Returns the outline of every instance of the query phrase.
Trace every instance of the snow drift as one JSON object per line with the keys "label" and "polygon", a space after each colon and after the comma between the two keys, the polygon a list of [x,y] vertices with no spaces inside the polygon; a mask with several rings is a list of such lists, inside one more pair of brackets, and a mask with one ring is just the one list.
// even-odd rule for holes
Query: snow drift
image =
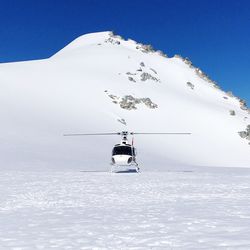
{"label": "snow drift", "polygon": [[200,70],[192,66],[191,62],[178,56],[169,58],[160,51],[155,51],[150,47],[116,36],[109,32],[101,32],[81,36],[49,59],[35,61],[0,64],[0,110],[1,124],[0,164],[1,168],[63,169],[108,170],[112,145],[120,141],[120,137],[84,137],[64,138],[63,133],[119,132],[125,130],[139,132],[191,132],[192,136],[136,136],[135,141],[138,148],[138,161],[143,169],[157,169],[166,170],[172,166],[201,166],[250,167],[250,147],[248,138],[240,136],[238,132],[245,131],[250,122],[249,111],[242,100],[222,90]]}

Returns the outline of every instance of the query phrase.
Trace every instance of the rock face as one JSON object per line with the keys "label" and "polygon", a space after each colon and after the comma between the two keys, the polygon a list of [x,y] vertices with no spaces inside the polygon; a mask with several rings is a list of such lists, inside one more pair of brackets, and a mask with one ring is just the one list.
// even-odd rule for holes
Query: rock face
{"label": "rock face", "polygon": [[189,87],[193,90],[195,86],[193,86],[195,85],[190,82],[188,82],[186,83],[188,87]]}
{"label": "rock face", "polygon": [[120,118],[122,119],[118,119],[116,120],[126,126],[127,124],[125,120],[126,119]]}
{"label": "rock face", "polygon": [[[239,134],[241,138],[245,139],[250,141],[250,125],[248,125],[245,131],[240,131]],[[249,144],[250,146],[250,143]]]}
{"label": "rock face", "polygon": [[[128,75],[128,80],[132,82],[141,82],[152,81],[161,83],[160,78],[157,77],[157,72],[155,69],[146,67],[144,62],[140,62],[139,67],[137,70],[136,68],[134,72],[126,72],[127,77]],[[152,73],[149,73],[150,72]]]}
{"label": "rock face", "polygon": [[240,100],[240,106],[242,110],[244,110],[248,111],[248,108],[245,100],[241,99]]}
{"label": "rock face", "polygon": [[145,66],[144,62],[141,62],[140,65],[141,67],[145,67]]}
{"label": "rock face", "polygon": [[153,103],[150,98],[136,98],[131,95],[126,95],[128,96],[124,96],[120,102],[120,104],[119,102],[121,108],[129,110],[136,109],[137,109],[137,105],[142,103],[146,105],[146,107],[151,108],[149,109],[154,109],[158,107],[157,104]]}
{"label": "rock face", "polygon": [[153,76],[149,73],[144,72],[144,73],[141,74],[141,81],[142,81],[152,80],[157,82],[160,80],[158,79],[157,78]]}
{"label": "rock face", "polygon": [[152,45],[150,45],[138,44],[136,48],[137,49],[141,50],[143,53],[151,53],[155,52],[154,47],[153,49]]}
{"label": "rock face", "polygon": [[109,33],[109,38],[104,41],[105,43],[109,43],[115,45],[119,45],[121,44],[121,40],[123,41],[124,39],[120,36],[116,35],[112,32]]}
{"label": "rock face", "polygon": [[114,39],[110,37],[110,39],[109,37],[106,41],[105,39],[105,43],[110,43],[114,45],[120,45],[120,41]]}
{"label": "rock face", "polygon": [[[108,94],[108,97],[111,98],[113,103],[115,104],[119,104],[119,105],[122,109],[131,110],[135,110],[138,108],[137,105],[142,104],[144,104],[147,108],[152,109],[158,108],[158,105],[152,102],[150,98],[146,97],[147,98],[137,98],[131,95],[126,95],[122,97],[118,97],[118,96],[112,94]],[[107,93],[106,90],[105,92]]]}
{"label": "rock face", "polygon": [[236,114],[236,112],[234,110],[230,110],[229,112],[231,116],[235,116]]}
{"label": "rock face", "polygon": [[129,76],[128,79],[129,81],[136,82],[133,77]]}

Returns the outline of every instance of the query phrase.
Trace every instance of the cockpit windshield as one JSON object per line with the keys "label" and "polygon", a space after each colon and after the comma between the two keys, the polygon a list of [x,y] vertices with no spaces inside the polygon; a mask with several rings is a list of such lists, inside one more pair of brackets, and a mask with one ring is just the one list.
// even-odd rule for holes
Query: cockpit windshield
{"label": "cockpit windshield", "polygon": [[132,148],[129,146],[117,146],[113,148],[112,155],[132,155]]}

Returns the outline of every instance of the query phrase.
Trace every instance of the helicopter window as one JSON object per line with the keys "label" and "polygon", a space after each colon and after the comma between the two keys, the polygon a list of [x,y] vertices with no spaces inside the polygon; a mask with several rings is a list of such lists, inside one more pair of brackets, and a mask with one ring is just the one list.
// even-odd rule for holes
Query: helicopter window
{"label": "helicopter window", "polygon": [[114,147],[113,150],[112,155],[132,155],[132,152],[131,147],[125,146],[116,146],[118,147]]}

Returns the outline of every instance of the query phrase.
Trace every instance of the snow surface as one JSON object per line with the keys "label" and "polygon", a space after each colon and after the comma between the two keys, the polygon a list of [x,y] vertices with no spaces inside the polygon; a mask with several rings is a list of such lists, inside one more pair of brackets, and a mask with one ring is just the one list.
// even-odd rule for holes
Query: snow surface
{"label": "snow surface", "polygon": [[[250,147],[247,140],[241,138],[237,132],[245,130],[250,121],[249,113],[241,109],[239,100],[234,97],[227,96],[225,92],[214,87],[213,84],[202,79],[195,73],[195,69],[190,67],[179,58],[165,58],[157,52],[144,53],[140,45],[130,39],[126,41],[107,32],[101,32],[81,36],[52,57],[45,60],[15,63],[0,64],[0,115],[1,119],[0,128],[2,132],[0,136],[0,165],[2,169],[55,169],[59,168],[81,170],[85,165],[87,170],[105,169],[103,163],[110,163],[110,153],[113,145],[118,142],[121,138],[113,137],[64,138],[63,133],[119,132],[125,130],[137,132],[191,132],[192,136],[137,136],[134,141],[138,147],[138,160],[148,171],[161,170],[170,165],[238,167],[250,167]],[[121,98],[127,95],[131,95],[136,98],[150,98],[153,103],[157,104],[159,108],[151,109],[142,104],[138,104],[136,110],[124,110],[108,96],[115,95]],[[142,72],[149,73],[161,81],[151,80],[141,81],[140,76]],[[127,72],[138,75],[131,75],[137,82],[132,82],[128,78]],[[235,110],[236,116],[230,115],[229,110]],[[186,83],[191,82],[194,86],[193,90]],[[126,125],[118,121],[125,119]],[[142,61],[146,66],[141,66]]]}
{"label": "snow surface", "polygon": [[4,171],[0,171],[0,249],[6,250],[67,249],[197,249],[250,249],[249,233],[250,229],[250,169],[230,169],[219,168],[202,170],[197,169],[162,172],[144,172],[140,174],[114,174],[99,172],[92,173],[67,171],[55,172]]}
{"label": "snow surface", "polygon": [[[249,111],[241,109],[239,100],[214,87],[212,83],[203,79],[187,64],[180,57],[166,58],[155,52],[144,53],[146,48],[132,40],[126,41],[107,32],[103,32],[81,36],[49,59],[36,61],[0,64],[0,130],[0,250],[69,249],[250,249],[250,169],[240,167],[250,167],[250,144],[238,135],[238,131],[243,131],[250,122]],[[135,136],[138,154],[138,162],[142,171],[140,174],[108,174],[112,146],[121,139],[116,137],[63,137],[63,133],[119,132],[124,130],[139,132],[191,132],[192,136]],[[135,98],[148,98],[159,107],[152,109],[142,103],[136,105],[136,110],[122,109],[118,103],[127,95],[131,95]],[[148,73],[153,77],[145,81],[141,78],[141,73]],[[230,115],[231,110],[235,111],[235,116]]]}

